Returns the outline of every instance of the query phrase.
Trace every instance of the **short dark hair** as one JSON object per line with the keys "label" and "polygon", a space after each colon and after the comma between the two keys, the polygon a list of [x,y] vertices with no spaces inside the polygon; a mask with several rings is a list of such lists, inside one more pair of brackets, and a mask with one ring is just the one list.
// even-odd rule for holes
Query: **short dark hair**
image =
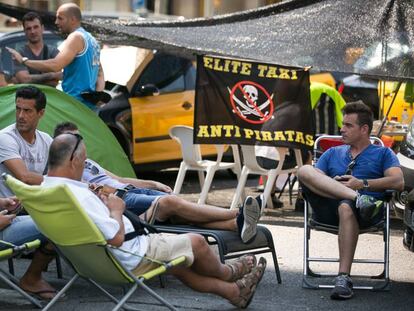
{"label": "short dark hair", "polygon": [[43,22],[41,17],[38,13],[34,12],[28,12],[23,16],[22,20],[23,28],[24,26],[26,21],[32,21],[36,19],[38,19],[41,25],[43,25]]}
{"label": "short dark hair", "polygon": [[56,125],[53,136],[54,138],[62,134],[67,131],[76,131],[78,130],[78,126],[75,124],[69,121],[65,122],[63,122]]}
{"label": "short dark hair", "polygon": [[373,126],[373,114],[371,109],[366,105],[365,105],[363,101],[359,100],[359,101],[347,103],[345,107],[343,109],[343,114],[353,114],[353,113],[357,114],[357,119],[360,126],[367,125],[368,125],[370,134]]}
{"label": "short dark hair", "polygon": [[46,108],[46,97],[44,93],[38,88],[34,86],[22,86],[16,90],[16,94],[15,99],[19,98],[28,99],[34,99],[35,101],[35,107],[37,111],[39,111]]}

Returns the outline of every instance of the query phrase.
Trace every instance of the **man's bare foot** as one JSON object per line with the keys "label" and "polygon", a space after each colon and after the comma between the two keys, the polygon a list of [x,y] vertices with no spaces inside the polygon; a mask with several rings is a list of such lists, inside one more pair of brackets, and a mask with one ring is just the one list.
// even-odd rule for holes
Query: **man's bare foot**
{"label": "man's bare foot", "polygon": [[28,293],[38,297],[40,299],[48,300],[53,299],[55,295],[56,297],[57,292],[49,283],[42,279],[39,280],[35,282],[32,281],[30,282],[26,279],[24,277],[20,280],[19,285],[22,289]]}

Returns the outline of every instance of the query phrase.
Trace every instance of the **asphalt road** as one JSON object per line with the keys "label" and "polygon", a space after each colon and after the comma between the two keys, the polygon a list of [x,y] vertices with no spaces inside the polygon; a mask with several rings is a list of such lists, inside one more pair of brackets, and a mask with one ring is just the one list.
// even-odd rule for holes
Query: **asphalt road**
{"label": "asphalt road", "polygon": [[[366,311],[395,310],[414,310],[414,255],[402,247],[402,228],[401,221],[393,219],[392,224],[390,266],[390,273],[392,281],[391,291],[387,292],[355,291],[355,297],[348,301],[332,301],[329,297],[330,290],[309,290],[301,288],[303,245],[303,217],[288,204],[288,196],[283,194],[284,208],[275,210],[267,210],[262,222],[272,231],[282,276],[282,284],[277,284],[273,266],[270,256],[265,255],[268,261],[268,267],[249,309],[261,311],[274,310],[362,310]],[[161,288],[157,279],[148,283],[158,293],[182,310],[234,310],[234,308],[223,299],[212,295],[193,292],[169,275],[166,288]],[[114,305],[84,281],[78,281],[62,302],[58,303],[52,310],[111,310]],[[225,207],[229,206],[235,185],[234,177],[221,173],[209,196],[209,203]],[[32,306],[13,292],[7,289],[6,285],[0,285],[0,310],[35,310]],[[377,234],[366,234],[361,236],[357,251],[357,256],[382,256],[381,248],[382,238]],[[315,231],[312,235],[314,253],[337,254],[336,236]],[[130,305],[142,310],[167,310],[159,305],[151,298],[139,290],[130,300]],[[196,200],[199,189],[196,183],[197,180],[193,174],[183,186],[183,196],[190,200]],[[70,277],[71,273],[68,267],[65,268],[65,280],[57,280],[54,264],[45,275],[56,288],[61,288]],[[163,181],[172,186],[177,172],[172,171],[158,174],[150,174],[151,178]],[[354,267],[353,273],[378,273],[379,267]],[[257,179],[250,179],[248,183],[247,194],[258,195],[254,192]],[[21,259],[17,265],[19,276],[23,272],[29,261]],[[108,288],[116,295],[122,292],[117,288]],[[334,273],[336,264],[326,268]],[[1,267],[6,267],[6,263],[1,263]]]}

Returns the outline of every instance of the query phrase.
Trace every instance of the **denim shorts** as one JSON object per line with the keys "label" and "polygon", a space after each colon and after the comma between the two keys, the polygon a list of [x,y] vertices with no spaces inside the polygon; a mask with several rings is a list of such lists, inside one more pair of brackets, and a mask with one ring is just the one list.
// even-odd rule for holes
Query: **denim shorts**
{"label": "denim shorts", "polygon": [[26,215],[22,216],[17,216],[12,222],[9,226],[0,231],[0,239],[13,244],[18,245],[38,239],[45,243],[46,239],[39,231],[37,227],[30,216]]}
{"label": "denim shorts", "polygon": [[143,188],[135,188],[130,190],[125,194],[123,198],[127,209],[138,215],[140,215],[147,211],[149,208],[158,197],[168,195],[167,193],[156,190]]}

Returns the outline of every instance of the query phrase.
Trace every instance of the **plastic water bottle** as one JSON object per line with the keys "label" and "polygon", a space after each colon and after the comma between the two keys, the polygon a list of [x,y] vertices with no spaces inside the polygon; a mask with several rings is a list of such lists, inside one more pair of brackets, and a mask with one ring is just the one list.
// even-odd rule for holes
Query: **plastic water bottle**
{"label": "plastic water bottle", "polygon": [[409,119],[409,114],[406,107],[405,109],[404,107],[404,109],[401,116],[401,123],[407,125],[408,125],[410,120]]}

